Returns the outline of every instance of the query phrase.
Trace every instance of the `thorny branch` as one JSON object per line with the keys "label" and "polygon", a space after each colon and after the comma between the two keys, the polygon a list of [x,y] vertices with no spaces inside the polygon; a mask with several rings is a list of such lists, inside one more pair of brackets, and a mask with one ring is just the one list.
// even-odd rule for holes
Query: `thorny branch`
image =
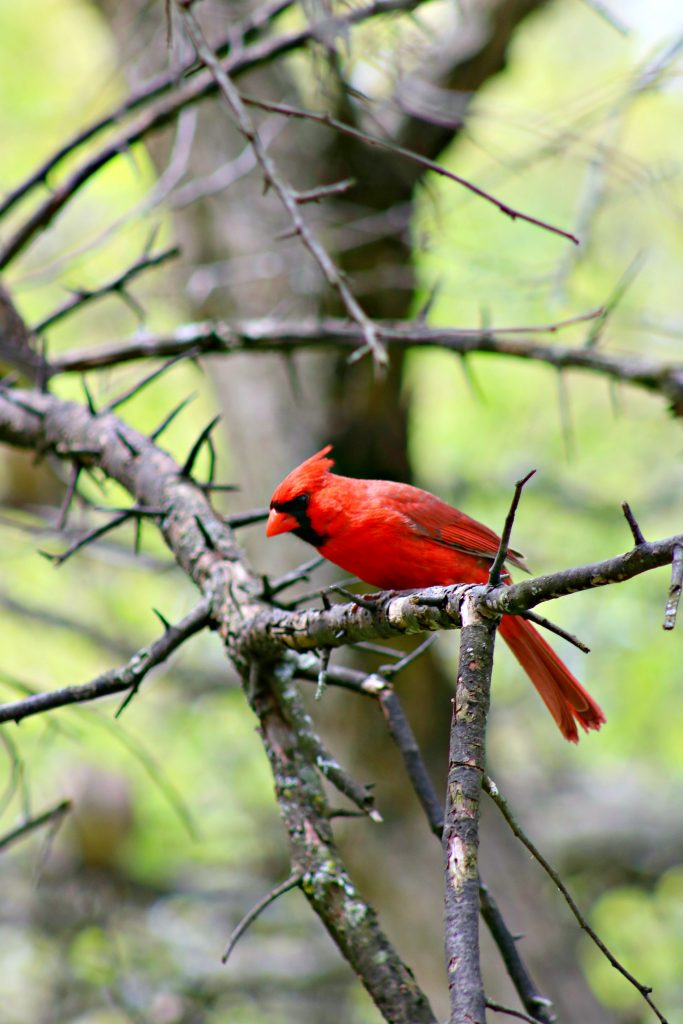
{"label": "thorny branch", "polygon": [[[228,528],[209,505],[203,486],[187,478],[178,465],[149,439],[130,428],[110,412],[95,413],[88,407],[40,393],[6,387],[0,390],[0,440],[70,459],[75,451],[89,451],[103,471],[128,489],[138,507],[155,509],[163,536],[179,564],[203,592],[199,629],[209,618],[226,643],[228,654],[245,677],[250,700],[260,719],[273,761],[277,787],[281,769],[289,779],[300,770],[312,786],[318,775],[297,728],[293,730],[282,685],[297,668],[296,653],[378,638],[461,626],[465,614],[480,632],[489,628],[490,614],[519,613],[551,598],[624,580],[661,565],[670,564],[683,544],[683,535],[636,545],[631,551],[600,563],[570,569],[505,587],[467,586],[436,587],[412,594],[385,594],[379,600],[294,611],[269,607],[256,597],[263,589],[261,580],[252,576]],[[428,1005],[379,931],[371,910],[361,901],[332,848],[318,781],[312,791],[305,788],[298,803],[287,785],[278,790],[292,840],[292,868],[304,870],[302,888],[379,1005],[410,989],[409,1015],[386,1018],[409,1021],[434,1020]],[[348,919],[339,931],[339,909],[319,871],[331,863],[343,889],[362,910],[368,925],[362,937],[348,932]],[[455,839],[445,845],[457,880],[469,880],[468,860],[457,855]],[[300,814],[321,816],[313,847],[301,841]],[[387,684],[383,678],[361,682],[346,679],[343,684],[377,695]],[[389,975],[374,976],[368,965],[380,950]],[[456,753],[452,768],[480,773],[469,755],[463,759]],[[20,700],[9,707],[8,719],[28,706]],[[279,760],[285,746],[297,763],[283,765]],[[128,688],[137,682],[130,674],[125,680]],[[330,681],[336,681],[337,670],[329,668]],[[277,672],[277,685],[268,673]]]}
{"label": "thorny branch", "polygon": [[[48,227],[76,193],[102,168],[149,134],[173,122],[181,110],[202,100],[216,92],[217,86],[211,71],[205,70],[183,79],[183,73],[160,76],[126,101],[123,106],[86,129],[58,151],[40,170],[14,192],[0,211],[0,216],[30,189],[44,182],[62,160],[105,128],[113,127],[130,114],[138,114],[93,153],[86,156],[67,177],[52,187],[50,192],[22,222],[0,250],[0,271],[9,265],[26,247],[40,231]],[[235,76],[282,56],[318,39],[321,25],[314,20],[303,28],[242,44],[238,34],[230,35],[223,46],[234,45],[222,65],[227,74]],[[415,7],[415,0],[375,0],[364,7],[356,8],[335,20],[338,27],[351,26],[393,11],[407,11]],[[284,6],[275,4],[266,10],[266,22]],[[248,35],[247,22],[242,40]]]}
{"label": "thorny branch", "polygon": [[668,1024],[667,1020],[659,1010],[651,998],[652,989],[638,981],[618,960],[596,933],[580,910],[558,873],[542,854],[517,822],[511,811],[507,802],[494,782],[489,777],[484,776],[483,787],[498,807],[513,833],[527,848],[534,858],[538,862],[560,891],[578,923],[614,968],[632,984],[651,1008],[662,1024]]}
{"label": "thorny branch", "polygon": [[482,188],[447,169],[435,161],[386,139],[368,133],[326,114],[321,114],[289,105],[261,100],[251,96],[243,96],[242,100],[246,104],[291,118],[312,121],[330,128],[339,134],[348,136],[375,148],[385,149],[406,160],[416,163],[423,168],[460,184],[480,198],[492,204],[501,212],[513,220],[519,219],[565,238],[578,245],[580,240],[573,234],[510,206]]}
{"label": "thorny branch", "polygon": [[26,821],[21,825],[0,837],[0,853],[14,843],[24,838],[38,829],[46,825],[54,828],[59,825],[71,808],[71,801],[63,800],[52,808]]}
{"label": "thorny branch", "polygon": [[[683,410],[683,364],[662,362],[655,358],[604,352],[585,347],[550,344],[531,337],[534,333],[555,332],[564,326],[562,322],[535,328],[488,328],[484,330],[433,328],[417,321],[401,322],[374,321],[378,336],[388,350],[416,347],[441,348],[461,354],[490,354],[543,363],[560,370],[583,370],[660,395],[669,401],[674,411]],[[308,318],[292,321],[268,319],[235,322],[215,321],[187,324],[165,334],[138,333],[132,339],[102,344],[95,349],[68,352],[52,360],[53,372],[81,372],[147,358],[161,358],[196,349],[199,353],[227,355],[238,352],[290,352],[331,346],[352,351],[364,342],[362,332],[352,321],[335,318]]]}
{"label": "thorny branch", "polygon": [[178,7],[184,16],[189,34],[199,58],[209,70],[239,130],[252,147],[256,158],[264,174],[266,183],[274,190],[288,214],[294,230],[318,264],[328,284],[336,290],[349,315],[362,331],[364,346],[370,351],[377,366],[386,366],[387,354],[377,337],[374,325],[357,301],[343,275],[326,250],[317,239],[301,212],[296,194],[284,178],[264,144],[237,88],[208,44],[192,11],[192,0],[178,0]]}
{"label": "thorny branch", "polygon": [[204,599],[177,625],[168,627],[162,636],[147,647],[141,649],[124,666],[106,672],[85,684],[71,686],[49,692],[37,693],[13,702],[0,705],[0,723],[10,721],[18,722],[27,717],[50,710],[76,703],[81,703],[128,691],[130,696],[135,694],[147,674],[155,667],[163,662],[191,636],[207,627],[209,622],[208,603]]}
{"label": "thorny branch", "polygon": [[135,313],[139,315],[139,309],[128,293],[127,288],[136,278],[146,271],[158,267],[179,255],[180,250],[176,247],[171,247],[152,256],[146,250],[135,263],[113,279],[94,289],[82,289],[74,290],[72,297],[38,323],[32,329],[35,334],[40,334],[62,319],[89,304],[110,295],[118,295],[135,309]]}
{"label": "thorny branch", "polygon": [[[50,395],[33,393],[33,400],[25,403],[23,393],[0,390],[0,438],[16,445],[54,452],[72,446],[97,448],[99,468],[129,490],[138,505],[163,509],[158,526],[179,564],[201,590],[212,621],[225,642],[227,651],[244,679],[247,696],[258,718],[273,771],[277,794],[290,839],[292,871],[302,873],[302,890],[387,1020],[402,1024],[434,1024],[435,1019],[427,1000],[381,930],[374,912],[356,889],[333,843],[329,807],[323,790],[319,767],[310,762],[310,749],[290,723],[291,709],[280,690],[294,667],[276,644],[273,658],[268,651],[250,653],[242,642],[242,631],[258,612],[268,610],[255,596],[261,589],[261,581],[251,573],[227,525],[214,513],[201,486],[183,475],[179,466],[149,439],[126,425],[112,413],[93,414],[89,407],[59,400]],[[130,448],[139,453],[131,458]]]}
{"label": "thorny branch", "polygon": [[[313,648],[327,649],[357,640],[463,626],[464,659],[455,706],[449,785],[452,797],[444,837],[451,900],[458,901],[467,886],[466,911],[450,929],[451,974],[461,974],[453,990],[454,1020],[483,1020],[484,1006],[528,1020],[553,1019],[521,964],[517,978],[499,939],[506,931],[484,886],[477,886],[482,913],[499,945],[528,1015],[485,999],[479,977],[470,987],[459,984],[464,972],[459,950],[478,971],[473,890],[476,882],[476,804],[484,770],[483,723],[487,693],[481,689],[482,662],[490,679],[492,613],[530,614],[528,609],[552,597],[623,580],[658,565],[673,564],[664,628],[673,629],[683,576],[683,535],[650,544],[634,531],[635,550],[607,561],[501,589],[494,573],[489,588],[433,588],[425,593],[340,606],[317,613],[273,609],[263,602],[275,594],[252,576],[228,529],[264,517],[262,513],[218,519],[205,497],[220,486],[191,479],[194,456],[209,437],[212,424],[200,435],[180,470],[161,450],[110,415],[115,403],[101,412],[6,388],[0,395],[0,438],[71,461],[72,473],[65,514],[77,485],[81,456],[127,486],[136,503],[104,527],[108,529],[132,515],[153,515],[178,561],[203,592],[199,606],[176,627],[168,626],[162,638],[137,653],[126,665],[82,686],[32,696],[0,707],[0,722],[126,690],[132,698],[145,675],[197,630],[216,625],[245,681],[248,697],[259,718],[292,848],[292,874],[238,925],[236,939],[267,904],[289,889],[299,885],[389,1021],[434,1021],[429,1004],[380,931],[372,911],[355,890],[333,845],[329,821],[332,816],[319,782],[321,773],[367,811],[369,795],[328,756],[303,714],[289,676],[300,673]],[[286,117],[312,120],[455,180],[507,214],[576,240],[571,234],[515,209],[421,155],[322,114],[239,96],[231,77],[317,38],[320,24],[264,40],[257,37],[290,2],[278,0],[238,24],[214,51],[208,47],[187,1],[179,0],[206,71],[193,65],[155,79],[108,116],[81,132],[8,197],[0,210],[0,217],[50,176],[64,159],[105,129],[125,126],[61,182],[18,228],[0,253],[2,268],[17,256],[98,170],[131,145],[175,118],[179,111],[219,89],[228,103],[270,183],[288,210],[294,227],[344,301],[350,321],[319,321],[302,329],[269,321],[252,336],[239,325],[190,325],[166,337],[148,335],[92,353],[72,353],[57,359],[55,373],[99,367],[138,358],[206,352],[285,350],[322,344],[371,352],[382,363],[390,346],[437,345],[460,352],[491,352],[589,370],[666,395],[677,410],[683,409],[683,371],[680,366],[598,353],[587,344],[585,350],[550,346],[497,331],[430,331],[421,324],[386,324],[369,321],[333,262],[311,233],[297,207],[346,190],[349,181],[298,193],[282,180],[243,105],[248,102]],[[444,822],[411,730],[388,679],[402,666],[400,661],[377,676],[357,678],[349,669],[326,668],[330,681],[376,697],[435,833],[440,836]],[[125,297],[127,284],[154,260],[144,260],[96,291],[79,293],[34,328],[40,332],[81,305],[115,291]],[[382,0],[335,18],[339,25],[351,25],[380,14],[414,7],[412,0]],[[68,805],[62,804],[0,839],[0,848],[44,823],[60,819]],[[292,794],[283,781],[293,775],[302,780],[301,792]],[[623,970],[662,1019],[644,987]],[[188,342],[194,328],[204,335]],[[78,543],[95,540],[99,529]],[[470,927],[457,931],[465,917]]]}

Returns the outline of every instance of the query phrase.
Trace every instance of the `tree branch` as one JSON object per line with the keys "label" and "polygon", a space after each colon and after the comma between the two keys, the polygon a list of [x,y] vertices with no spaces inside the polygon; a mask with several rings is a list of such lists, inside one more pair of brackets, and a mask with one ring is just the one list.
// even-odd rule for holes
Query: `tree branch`
{"label": "tree branch", "polygon": [[443,846],[446,886],[445,909],[445,948],[451,1006],[450,1024],[484,1024],[486,1017],[479,947],[479,884],[478,859],[480,796],[485,765],[485,737],[490,691],[496,623],[478,614],[474,596],[466,596],[463,604],[460,655],[452,719]]}
{"label": "tree branch", "polygon": [[[36,185],[44,181],[57,164],[73,150],[104,129],[117,123],[121,116],[139,111],[138,116],[98,149],[88,156],[62,181],[54,186],[49,194],[16,229],[14,233],[0,249],[0,270],[4,269],[33,239],[38,232],[48,227],[58,214],[84,184],[101,169],[144,137],[173,121],[180,111],[215,93],[217,86],[211,73],[207,70],[184,80],[180,75],[180,86],[176,76],[161,76],[127,101],[118,109],[78,135],[71,143],[63,147],[23,184],[16,189],[10,198],[12,204]],[[313,21],[301,29],[257,41],[250,45],[239,45],[226,57],[223,66],[229,74],[236,76],[302,47],[319,38],[321,27],[319,22]],[[416,0],[376,0],[366,6],[354,9],[346,16],[335,19],[339,29],[394,11],[408,11],[417,5]]]}
{"label": "tree branch", "polygon": [[580,927],[584,930],[612,966],[633,985],[650,1007],[662,1024],[669,1024],[651,998],[652,989],[638,981],[613,954],[592,928],[578,907],[559,874],[551,865],[526,834],[514,817],[505,798],[491,779],[484,775],[483,784],[484,788],[501,812],[512,832],[529,851],[560,891]]}
{"label": "tree branch", "polygon": [[[37,392],[0,388],[0,440],[70,459],[74,450],[93,452],[92,460],[107,474],[129,490],[138,506],[162,510],[158,527],[179,564],[202,591],[206,613],[219,632],[236,667],[249,682],[250,699],[260,719],[292,845],[292,871],[303,870],[303,890],[377,1002],[390,1000],[389,1019],[409,1023],[434,1020],[426,1000],[379,930],[373,914],[359,898],[332,846],[318,792],[312,782],[294,793],[288,781],[302,771],[304,780],[317,773],[299,735],[289,724],[268,672],[291,673],[296,668],[291,654],[358,641],[461,626],[465,614],[467,629],[455,713],[462,736],[453,737],[450,823],[445,842],[452,898],[457,901],[467,892],[467,934],[473,941],[473,856],[477,845],[468,814],[476,795],[483,749],[477,739],[484,704],[471,703],[469,683],[489,667],[486,652],[493,614],[522,612],[545,600],[627,579],[673,560],[675,550],[683,545],[683,535],[641,544],[629,552],[606,561],[570,569],[509,586],[492,587],[467,585],[431,588],[411,594],[385,594],[372,601],[297,611],[270,608],[257,598],[263,583],[248,570],[226,524],[213,511],[201,486],[184,477],[179,466],[154,443],[109,412],[93,413],[88,407]],[[463,995],[473,1012],[481,1014],[481,998]],[[458,937],[450,929],[449,950],[458,949]],[[452,968],[460,952],[448,957]]]}
{"label": "tree branch", "polygon": [[[543,363],[558,369],[580,369],[659,394],[670,402],[673,409],[683,408],[683,364],[663,362],[655,359],[545,343],[532,337],[518,337],[522,334],[558,331],[564,324],[560,322],[535,328],[442,329],[429,327],[419,322],[374,321],[379,337],[389,350],[417,347],[440,348],[464,354],[492,354]],[[51,365],[54,372],[79,372],[111,366],[139,359],[167,357],[195,348],[205,354],[230,354],[243,351],[264,351],[287,352],[332,346],[351,351],[363,342],[363,334],[354,322],[336,318],[307,318],[296,322],[269,319],[233,322],[213,321],[183,325],[167,335],[140,333],[127,341],[104,344],[92,350],[75,350],[53,358]]]}
{"label": "tree branch", "polygon": [[209,70],[234,122],[245,139],[251,144],[268,186],[272,188],[290,217],[294,234],[298,236],[316,261],[328,284],[336,290],[348,314],[361,330],[363,338],[363,345],[371,354],[378,367],[386,367],[387,355],[383,345],[378,340],[374,324],[361,307],[349,287],[344,276],[314,234],[301,212],[296,194],[285,179],[264,144],[233,81],[207,43],[199,24],[192,11],[192,0],[177,0],[178,7],[184,17],[190,37],[199,58]]}
{"label": "tree branch", "polygon": [[188,639],[209,625],[208,603],[204,599],[175,626],[170,626],[161,637],[148,646],[141,649],[122,667],[109,670],[87,683],[48,692],[34,694],[16,701],[0,705],[0,723],[10,721],[18,722],[27,717],[50,710],[76,703],[83,703],[128,690],[133,695],[149,672],[164,661]]}
{"label": "tree branch", "polygon": [[31,833],[46,824],[55,827],[71,809],[71,800],[63,800],[54,807],[27,821],[13,830],[0,837],[0,851],[4,850],[14,843],[24,838]]}

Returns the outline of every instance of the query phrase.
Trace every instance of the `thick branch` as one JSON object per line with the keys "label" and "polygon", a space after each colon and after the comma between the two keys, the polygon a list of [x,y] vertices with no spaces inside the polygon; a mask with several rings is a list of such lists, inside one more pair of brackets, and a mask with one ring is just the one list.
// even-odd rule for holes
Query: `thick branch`
{"label": "thick branch", "polygon": [[[180,565],[201,588],[220,604],[212,613],[217,622],[226,614],[224,599],[228,581],[246,587],[239,632],[239,646],[244,655],[276,658],[286,649],[305,651],[360,641],[461,626],[461,603],[470,586],[435,587],[409,594],[386,593],[375,601],[296,611],[267,608],[253,597],[262,590],[261,584],[243,565],[240,552],[224,522],[214,512],[200,486],[183,478],[176,463],[161,449],[112,414],[93,416],[85,406],[29,391],[0,389],[0,440],[65,457],[74,449],[99,452],[96,460],[104,471],[129,489],[139,505],[166,511],[159,527]],[[672,562],[675,548],[683,544],[683,534],[644,544],[606,561],[568,569],[507,586],[475,588],[478,609],[486,616],[523,612],[547,600],[625,580]],[[205,535],[196,524],[198,516],[214,547],[207,547]],[[140,454],[131,458],[129,445]]]}
{"label": "thick branch", "polygon": [[[212,510],[201,486],[183,477],[180,467],[155,444],[110,413],[95,416],[87,407],[59,400],[50,395],[0,391],[0,438],[16,445],[57,452],[66,445],[95,449],[100,467],[129,490],[138,503],[164,510],[159,527],[176,560],[201,590],[231,657],[248,681],[250,700],[261,722],[262,735],[272,766],[281,810],[289,835],[292,853],[292,872],[301,872],[304,893],[388,1021],[403,1024],[434,1024],[434,1017],[427,1000],[379,927],[375,914],[357,892],[333,844],[327,807],[318,770],[311,762],[310,751],[289,721],[277,693],[290,666],[281,660],[287,646],[281,643],[268,648],[275,654],[271,666],[260,668],[256,650],[240,640],[264,606],[254,597],[261,589],[261,581],[249,571],[229,529]],[[273,685],[270,671],[279,673]]]}
{"label": "thick branch", "polygon": [[300,877],[302,890],[373,999],[385,1020],[397,1024],[434,1024],[435,1018],[426,998],[381,931],[374,911],[362,897],[348,875],[334,845],[329,820],[329,810],[320,779],[299,732],[291,726],[277,695],[283,684],[281,678],[269,679],[263,672],[251,673],[249,684],[253,709],[259,717],[264,741],[271,763],[279,803],[290,841],[292,874]]}
{"label": "thick branch", "polygon": [[486,1017],[479,949],[479,874],[478,870],[479,806],[485,763],[485,730],[489,703],[495,633],[495,622],[481,617],[477,611],[474,596],[470,595],[464,601],[460,659],[453,708],[443,845],[446,886],[445,911],[445,945],[451,1008],[450,1024],[484,1024]]}

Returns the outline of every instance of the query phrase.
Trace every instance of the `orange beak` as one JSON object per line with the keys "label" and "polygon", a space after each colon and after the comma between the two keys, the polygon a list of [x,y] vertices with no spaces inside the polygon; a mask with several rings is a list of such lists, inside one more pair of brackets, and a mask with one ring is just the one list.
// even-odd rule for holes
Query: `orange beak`
{"label": "orange beak", "polygon": [[270,511],[266,527],[266,536],[271,537],[291,531],[297,528],[299,524],[296,518],[291,514],[280,512],[273,508]]}

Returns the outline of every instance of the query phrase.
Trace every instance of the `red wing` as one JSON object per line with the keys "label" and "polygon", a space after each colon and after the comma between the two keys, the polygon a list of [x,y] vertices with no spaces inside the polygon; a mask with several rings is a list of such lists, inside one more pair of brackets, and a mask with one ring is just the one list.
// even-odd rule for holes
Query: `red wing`
{"label": "red wing", "polygon": [[[446,547],[479,557],[493,559],[497,552],[500,539],[496,533],[487,527],[427,492],[419,491],[416,495],[411,487],[410,492],[401,488],[400,492],[392,496],[403,513],[409,519],[416,532]],[[510,549],[507,560],[525,571],[529,571],[520,553]]]}

